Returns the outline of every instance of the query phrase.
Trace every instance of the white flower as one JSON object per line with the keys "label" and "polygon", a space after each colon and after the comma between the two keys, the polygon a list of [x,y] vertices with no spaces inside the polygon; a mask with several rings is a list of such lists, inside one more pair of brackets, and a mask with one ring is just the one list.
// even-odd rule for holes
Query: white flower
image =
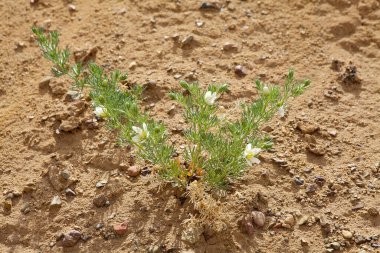
{"label": "white flower", "polygon": [[252,164],[259,164],[260,162],[260,160],[256,157],[261,151],[261,149],[259,148],[252,148],[252,144],[248,143],[246,147],[244,153],[244,157],[249,165],[252,166]]}
{"label": "white flower", "polygon": [[213,105],[214,104],[217,97],[217,93],[215,92],[207,91],[204,96],[204,97],[206,104],[211,105]]}
{"label": "white flower", "polygon": [[264,86],[263,89],[263,93],[264,95],[268,95],[270,92],[269,87],[268,86]]}
{"label": "white flower", "polygon": [[94,111],[95,115],[99,118],[103,118],[106,117],[106,108],[105,110],[104,106],[99,106],[95,107]]}
{"label": "white flower", "polygon": [[138,143],[144,140],[149,137],[150,134],[145,123],[143,123],[143,128],[138,127],[134,126],[132,126],[133,131],[137,134],[136,135],[132,137],[133,142]]}
{"label": "white flower", "polygon": [[278,112],[281,118],[285,117],[286,112],[285,107],[285,105],[282,105],[278,110]]}

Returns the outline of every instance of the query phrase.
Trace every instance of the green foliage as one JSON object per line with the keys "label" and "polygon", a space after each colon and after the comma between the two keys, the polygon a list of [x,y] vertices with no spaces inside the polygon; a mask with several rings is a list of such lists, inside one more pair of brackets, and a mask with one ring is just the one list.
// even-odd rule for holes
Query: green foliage
{"label": "green foliage", "polygon": [[138,157],[154,165],[157,173],[163,179],[181,187],[187,187],[190,182],[196,180],[202,180],[212,187],[225,187],[230,180],[241,175],[248,166],[259,162],[257,156],[260,151],[272,148],[272,140],[260,132],[260,127],[280,110],[284,111],[288,98],[300,95],[311,82],[307,80],[303,81],[295,80],[293,69],[288,72],[283,89],[276,86],[269,86],[258,80],[256,86],[260,97],[254,102],[247,104],[242,104],[242,116],[237,120],[221,119],[218,113],[217,99],[228,90],[228,85],[209,85],[206,90],[201,89],[197,83],[188,83],[182,80],[180,84],[184,91],[169,93],[169,97],[178,102],[184,108],[184,117],[189,124],[189,128],[185,132],[184,136],[188,144],[182,157],[175,157],[175,147],[168,143],[168,135],[164,125],[149,118],[148,114],[140,110],[140,102],[144,89],[139,85],[125,88],[122,84],[127,81],[127,73],[123,74],[119,70],[106,74],[102,68],[94,63],[79,63],[69,66],[69,49],[60,50],[58,46],[59,40],[57,32],[50,32],[47,36],[41,28],[32,28],[33,32],[37,37],[37,43],[41,47],[44,57],[53,63],[52,72],[57,76],[68,75],[74,82],[74,88],[81,89],[89,89],[96,116],[106,119],[109,127],[118,130],[120,143],[126,143],[135,147]]}
{"label": "green foliage", "polygon": [[250,143],[254,147],[266,150],[272,148],[272,142],[268,136],[262,136],[259,132],[261,125],[273,117],[280,107],[284,106],[285,102],[290,98],[299,95],[309,85],[310,81],[298,81],[294,79],[293,71],[291,69],[286,78],[283,93],[278,86],[268,86],[259,80],[255,83],[261,97],[251,104],[242,104],[242,115],[240,119],[235,121],[221,121],[217,114],[218,108],[215,102],[211,104],[206,104],[206,95],[207,91],[215,92],[217,97],[223,94],[228,89],[227,85],[215,86],[209,86],[205,92],[196,84],[188,84],[182,80],[181,85],[185,90],[185,92],[171,92],[170,97],[175,100],[185,108],[184,117],[189,122],[191,127],[186,131],[185,136],[191,145],[186,151],[185,161],[189,164],[192,169],[200,169],[204,171],[204,179],[211,187],[222,187],[226,185],[230,179],[240,176],[247,166],[246,157],[243,156],[247,144]]}

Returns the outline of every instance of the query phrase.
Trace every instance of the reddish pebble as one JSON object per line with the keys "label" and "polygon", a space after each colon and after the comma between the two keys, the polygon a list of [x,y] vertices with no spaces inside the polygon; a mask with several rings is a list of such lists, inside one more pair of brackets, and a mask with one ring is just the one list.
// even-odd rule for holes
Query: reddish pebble
{"label": "reddish pebble", "polygon": [[137,166],[132,166],[127,169],[127,174],[131,177],[136,177],[140,175],[141,169]]}
{"label": "reddish pebble", "polygon": [[126,221],[120,224],[113,225],[113,229],[116,234],[121,235],[125,234],[127,231],[128,225],[127,227],[127,223]]}

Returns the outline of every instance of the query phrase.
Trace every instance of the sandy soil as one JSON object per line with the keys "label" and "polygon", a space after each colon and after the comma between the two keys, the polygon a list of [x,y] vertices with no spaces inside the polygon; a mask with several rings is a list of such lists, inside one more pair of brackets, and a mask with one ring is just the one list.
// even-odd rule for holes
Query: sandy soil
{"label": "sandy soil", "polygon": [[[327,252],[379,252],[380,216],[380,164],[380,2],[376,0],[315,0],[269,1],[236,0],[215,2],[213,9],[201,10],[202,1],[121,1],[89,0],[73,1],[76,10],[65,0],[41,0],[31,5],[28,0],[1,0],[0,5],[0,181],[1,190],[0,252]],[[128,70],[130,82],[148,84],[144,102],[154,118],[161,119],[176,133],[184,126],[180,110],[168,114],[173,104],[165,94],[171,89],[178,87],[178,79],[197,80],[203,85],[213,82],[228,82],[231,92],[220,101],[227,111],[234,109],[239,101],[251,101],[257,96],[253,81],[258,77],[270,83],[280,83],[290,66],[295,69],[297,76],[312,79],[312,86],[301,96],[291,102],[286,119],[274,118],[266,128],[276,141],[274,152],[261,155],[262,163],[246,173],[242,179],[233,183],[227,195],[221,199],[220,206],[227,206],[223,215],[227,221],[225,229],[217,233],[203,229],[191,244],[182,238],[188,226],[182,222],[195,213],[188,199],[179,197],[175,189],[161,184],[150,174],[132,178],[125,171],[135,160],[128,149],[115,145],[115,136],[104,127],[104,122],[91,122],[94,117],[90,102],[83,100],[70,101],[65,94],[70,86],[69,80],[52,78],[49,83],[40,82],[50,73],[50,65],[42,56],[31,35],[32,24],[61,32],[61,46],[68,46],[73,51],[97,49],[96,61],[108,70]],[[238,226],[238,221],[254,209],[267,214],[264,228],[255,227],[253,235],[248,235]],[[73,247],[62,247],[62,234],[74,229],[80,232],[81,237]],[[92,202],[101,193],[109,197],[108,206],[97,208]],[[113,226],[127,221],[129,227],[124,235],[114,235]],[[70,121],[73,131],[56,133],[61,124]],[[235,65],[243,65],[247,70],[247,76],[235,75]],[[55,195],[62,200],[61,207],[53,208],[49,205]],[[97,188],[96,183],[109,176],[106,187]],[[181,44],[190,35],[194,39],[187,45]]]}

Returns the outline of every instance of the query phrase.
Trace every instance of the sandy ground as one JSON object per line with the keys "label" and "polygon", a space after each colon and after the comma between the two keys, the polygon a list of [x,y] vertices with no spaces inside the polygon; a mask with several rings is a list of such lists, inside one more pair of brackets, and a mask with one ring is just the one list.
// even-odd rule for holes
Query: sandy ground
{"label": "sandy ground", "polygon": [[[0,252],[300,252],[379,252],[380,216],[380,164],[380,0],[316,0],[268,1],[237,0],[212,2],[213,9],[200,9],[202,1],[125,1],[89,0],[73,1],[74,11],[67,0],[41,0],[31,5],[28,0],[1,0],[0,5],[0,178],[2,208],[0,216]],[[97,49],[96,62],[109,70],[128,70],[131,83],[148,84],[144,102],[154,118],[163,120],[175,134],[184,126],[180,110],[167,114],[173,104],[166,95],[169,90],[178,87],[178,79],[194,80],[204,85],[214,82],[228,82],[232,91],[219,102],[228,110],[234,110],[240,101],[252,101],[257,95],[253,81],[258,77],[267,82],[280,84],[289,67],[294,68],[298,77],[311,79],[312,85],[304,94],[289,103],[289,111],[286,119],[274,118],[266,128],[275,141],[274,152],[262,154],[261,164],[248,171],[242,179],[233,183],[219,205],[227,207],[223,215],[227,222],[223,231],[217,233],[203,229],[192,243],[182,239],[187,226],[183,221],[196,213],[188,199],[179,197],[175,189],[161,184],[151,174],[131,179],[125,169],[134,163],[134,158],[128,149],[115,145],[115,135],[106,130],[103,122],[91,122],[94,117],[90,102],[83,100],[70,101],[65,94],[71,85],[65,78],[52,78],[48,84],[40,83],[50,72],[50,65],[42,56],[32,37],[31,28],[33,24],[61,32],[61,46],[67,46],[73,51]],[[238,226],[238,221],[254,209],[267,214],[264,228],[255,227],[253,235],[248,235]],[[62,247],[62,233],[78,230],[82,236],[73,247]],[[97,208],[92,201],[101,194],[110,195],[109,206]],[[115,235],[112,227],[125,221],[129,224],[125,235]],[[72,131],[56,133],[61,124],[68,121],[74,126]],[[240,77],[234,72],[235,65],[244,65],[248,74]],[[54,196],[59,196],[62,202],[61,207],[51,208],[50,203]],[[107,185],[101,189],[95,186],[105,176],[110,176]],[[181,45],[190,35],[194,39],[187,45]],[[71,178],[62,182],[62,170]]]}

